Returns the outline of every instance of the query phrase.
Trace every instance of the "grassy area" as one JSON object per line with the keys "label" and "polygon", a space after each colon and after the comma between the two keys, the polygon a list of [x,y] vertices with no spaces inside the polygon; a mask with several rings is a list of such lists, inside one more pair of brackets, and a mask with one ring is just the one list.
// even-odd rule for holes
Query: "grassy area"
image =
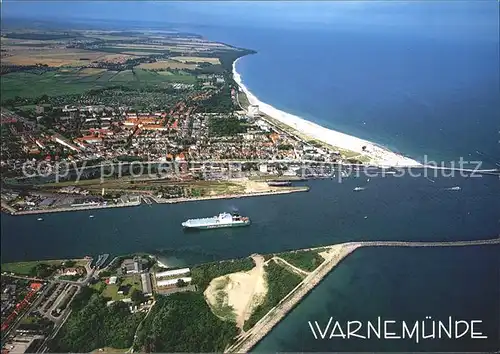
{"label": "grassy area", "polygon": [[[126,276],[118,280],[117,284],[106,284],[103,280],[97,283],[92,285],[91,287],[101,293],[101,296],[108,298],[115,301],[124,299],[125,298],[130,298],[131,293],[135,290],[142,291],[141,279],[139,275],[133,275],[131,276]],[[130,285],[129,291],[127,295],[118,294],[118,288],[123,285]]]}
{"label": "grassy area", "polygon": [[[49,265],[54,266],[61,266],[65,260],[44,260],[40,261],[29,261],[23,262],[5,263],[1,264],[1,272],[11,272],[20,275],[32,275],[32,269],[37,266],[41,264]],[[75,259],[74,262],[75,262],[74,267],[83,266],[88,262],[83,259]]]}
{"label": "grassy area", "polygon": [[105,348],[100,348],[97,350],[93,351],[93,353],[124,353],[128,352],[129,348],[124,349],[120,349],[109,347],[103,347]]}
{"label": "grassy area", "polygon": [[312,271],[318,267],[324,260],[316,251],[297,251],[295,252],[289,252],[277,254],[276,255],[293,265],[303,270],[308,271]]}
{"label": "grassy area", "polygon": [[128,52],[141,52],[145,53],[164,54],[169,52],[169,50],[167,49],[143,48],[135,47],[115,47],[109,46],[111,47],[103,47],[99,48],[99,51],[102,52],[122,54],[126,54]]}
{"label": "grassy area", "polygon": [[120,191],[127,192],[138,190],[147,191],[147,190],[156,191],[161,187],[180,186],[192,191],[199,196],[215,196],[219,195],[244,193],[245,187],[237,183],[221,181],[195,181],[182,183],[160,180],[143,181],[131,183],[132,179],[126,177],[119,179],[113,179],[105,180],[102,184],[99,179],[78,181],[77,185],[74,181],[67,181],[63,182],[46,184],[40,187],[42,189],[58,189],[67,186],[76,185],[92,191],[100,192],[104,188],[109,192],[111,191],[116,192]]}
{"label": "grassy area", "polygon": [[139,88],[147,86],[162,86],[167,83],[177,82],[182,83],[194,83],[197,79],[192,75],[163,75],[155,72],[139,69],[127,70],[119,72],[106,70],[84,71],[80,73],[76,70],[59,69],[59,70],[46,72],[42,74],[37,74],[25,72],[16,72],[2,75],[1,95],[3,101],[19,96],[26,97],[35,97],[45,94],[49,96],[54,96],[68,94],[80,94],[92,89],[104,88],[118,85],[125,86],[132,88]]}
{"label": "grassy area", "polygon": [[156,62],[148,63],[141,63],[138,68],[145,69],[165,69],[169,68],[174,69],[195,69],[197,66],[197,64],[186,64],[182,62],[173,60],[161,60]]}

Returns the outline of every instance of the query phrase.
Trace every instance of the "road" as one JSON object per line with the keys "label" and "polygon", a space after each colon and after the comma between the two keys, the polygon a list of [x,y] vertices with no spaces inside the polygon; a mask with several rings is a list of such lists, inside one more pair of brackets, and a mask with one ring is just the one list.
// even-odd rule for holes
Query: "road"
{"label": "road", "polygon": [[310,273],[291,264],[282,258],[277,256],[273,256],[275,257],[271,258],[279,263],[281,263],[290,268],[294,271],[300,275],[306,276]]}
{"label": "road", "polygon": [[49,286],[46,285],[41,293],[37,294],[36,298],[26,310],[26,311],[16,318],[15,323],[12,325],[10,327],[5,333],[2,333],[2,342],[5,338],[9,337],[8,336],[11,332],[16,330],[21,320],[34,309],[39,306],[40,303],[49,289]]}
{"label": "road", "polygon": [[127,352],[133,353],[133,349],[136,339],[137,339],[139,330],[144,322],[147,318],[151,312],[156,303],[154,300],[144,318],[139,324],[135,332],[133,342],[131,347]]}

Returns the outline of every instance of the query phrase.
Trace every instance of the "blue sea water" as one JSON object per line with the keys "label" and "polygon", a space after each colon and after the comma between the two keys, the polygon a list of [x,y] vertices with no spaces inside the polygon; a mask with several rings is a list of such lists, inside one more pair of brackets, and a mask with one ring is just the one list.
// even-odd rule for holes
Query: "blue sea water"
{"label": "blue sea water", "polygon": [[[500,158],[499,133],[500,128],[498,2],[469,1],[445,2],[228,2],[166,3],[169,12],[155,11],[180,29],[200,33],[211,39],[256,50],[257,54],[240,59],[237,68],[248,88],[262,101],[330,128],[373,141],[421,160],[427,155],[434,160],[455,161],[461,156],[470,160],[483,160],[485,167],[495,167]],[[424,179],[371,179],[366,190],[357,194],[351,190],[365,180],[350,179],[341,184],[325,181],[310,181],[311,192],[292,195],[175,205],[145,206],[128,209],[95,211],[96,218],[88,219],[89,212],[51,214],[38,223],[35,216],[19,217],[2,216],[2,261],[74,257],[105,252],[116,254],[143,251],[159,254],[174,266],[210,260],[245,256],[253,252],[265,253],[356,240],[429,240],[478,239],[500,235],[500,183],[492,176],[480,179],[436,178],[434,182]],[[255,351],[449,351],[492,351],[500,347],[498,340],[500,317],[498,247],[475,247],[456,249],[369,249],[357,251],[349,257],[256,347]],[[330,315],[342,320],[375,319],[377,315],[410,321],[430,315],[437,319],[453,316],[484,320],[484,331],[490,336],[488,341],[430,341],[416,345],[406,342],[316,341],[308,331],[307,320],[327,321]],[[189,217],[209,216],[235,207],[255,221],[250,228],[187,234],[181,231],[179,223]],[[458,185],[463,189],[456,192],[445,189]]]}
{"label": "blue sea water", "polygon": [[[249,7],[239,23],[222,22],[188,27],[212,39],[256,50],[258,54],[242,58],[236,66],[245,84],[260,100],[284,111],[295,114],[324,126],[379,143],[421,161],[426,159],[449,163],[462,157],[468,161],[483,160],[485,166],[498,167],[500,152],[499,138],[500,124],[498,2],[362,2],[351,4],[344,2],[330,2],[310,4],[296,3],[281,6],[261,4],[253,10]],[[279,12],[289,12],[289,16],[272,16]]]}

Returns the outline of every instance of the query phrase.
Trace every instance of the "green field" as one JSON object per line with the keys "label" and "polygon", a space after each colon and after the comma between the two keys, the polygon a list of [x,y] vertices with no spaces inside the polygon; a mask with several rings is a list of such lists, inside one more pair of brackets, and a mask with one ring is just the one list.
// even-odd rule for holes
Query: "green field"
{"label": "green field", "polygon": [[149,86],[163,86],[168,83],[194,83],[196,80],[195,76],[182,74],[162,74],[136,68],[132,70],[127,70],[119,72],[113,71],[106,71],[90,75],[85,75],[79,74],[78,70],[73,70],[65,68],[60,70],[46,72],[42,74],[38,74],[23,72],[16,72],[2,75],[0,79],[1,85],[1,100],[4,101],[18,96],[23,97],[37,97],[45,94],[49,96],[56,96],[68,94],[80,94],[92,89],[96,89],[114,86],[118,85],[133,88],[139,88]]}
{"label": "green field", "polygon": [[[4,272],[14,273],[20,275],[31,275],[31,270],[36,266],[40,264],[52,265],[57,266],[61,265],[65,260],[44,260],[42,261],[31,261],[23,262],[5,263],[1,264],[1,271]],[[85,266],[86,262],[85,260],[73,260],[76,262],[74,266]]]}
{"label": "green field", "polygon": [[[112,300],[120,300],[125,298],[129,298],[134,289],[139,290],[137,291],[142,291],[141,280],[139,275],[131,275],[133,276],[128,276],[121,278],[121,284],[107,284],[101,281],[91,286],[91,287],[100,292],[103,297],[109,298]],[[118,288],[123,285],[130,285],[131,287],[127,295],[118,294]]]}
{"label": "green field", "polygon": [[143,48],[131,47],[101,47],[98,49],[100,53],[101,52],[115,53],[119,54],[127,52],[136,52],[153,53],[162,54],[169,53],[168,49]]}
{"label": "green field", "polygon": [[289,263],[305,271],[312,271],[318,267],[324,261],[323,257],[318,254],[317,251],[297,251],[293,252],[289,252],[277,254],[280,257]]}

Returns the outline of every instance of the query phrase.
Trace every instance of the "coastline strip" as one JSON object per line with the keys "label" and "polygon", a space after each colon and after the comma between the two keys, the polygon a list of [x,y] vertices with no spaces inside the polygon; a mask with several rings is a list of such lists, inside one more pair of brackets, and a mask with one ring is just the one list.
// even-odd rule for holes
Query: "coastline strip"
{"label": "coastline strip", "polygon": [[349,150],[370,158],[374,164],[382,166],[397,166],[401,167],[416,166],[422,165],[417,161],[394,152],[378,144],[327,128],[304,119],[300,117],[277,109],[270,105],[261,101],[253,94],[249,90],[243,83],[241,76],[236,69],[236,65],[240,57],[233,62],[233,78],[240,88],[245,94],[250,104],[259,106],[259,110],[274,119],[305,135],[331,146]]}
{"label": "coastline strip", "polygon": [[248,331],[244,333],[238,338],[236,342],[225,350],[226,353],[247,353],[256,345],[297,305],[301,302],[304,297],[322,281],[324,277],[330,273],[336,265],[357,249],[364,247],[455,247],[474,246],[500,244],[500,236],[496,238],[483,240],[459,241],[429,242],[409,241],[372,241],[350,242],[330,246],[326,246],[304,249],[305,250],[323,250],[329,248],[334,250],[333,254],[311,273],[273,308],[265,315]]}
{"label": "coastline strip", "polygon": [[272,191],[258,192],[249,193],[233,194],[220,195],[210,196],[191,198],[182,198],[162,199],[153,196],[149,197],[159,204],[172,204],[188,202],[208,200],[223,199],[232,199],[263,196],[276,195],[287,194],[301,192],[307,192],[310,188],[306,186],[302,186],[300,187],[294,187],[294,189],[289,189]]}
{"label": "coastline strip", "polygon": [[10,214],[14,216],[27,215],[41,214],[52,213],[64,212],[79,211],[99,209],[115,208],[124,207],[128,207],[137,206],[141,204],[140,200],[134,201],[122,204],[108,205],[95,205],[81,206],[60,208],[48,209],[31,210],[15,211]]}
{"label": "coastline strip", "polygon": [[[147,196],[152,199],[158,204],[173,204],[208,200],[225,199],[231,199],[263,196],[287,194],[301,192],[307,192],[310,188],[307,186],[297,186],[292,189],[288,189],[271,191],[247,193],[235,194],[220,195],[200,197],[190,198],[180,198],[164,199],[149,195]],[[123,204],[107,205],[94,205],[71,207],[48,209],[31,210],[17,211],[11,207],[7,208],[2,204],[2,210],[6,209],[10,215],[17,216],[64,212],[78,211],[113,208],[138,206],[142,204],[140,198],[136,201],[134,201]]]}

